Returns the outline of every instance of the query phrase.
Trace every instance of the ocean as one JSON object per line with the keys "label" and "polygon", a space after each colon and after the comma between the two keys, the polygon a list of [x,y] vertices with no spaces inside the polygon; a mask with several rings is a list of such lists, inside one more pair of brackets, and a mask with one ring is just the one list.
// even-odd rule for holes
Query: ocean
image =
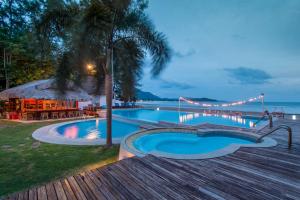
{"label": "ocean", "polygon": [[[205,108],[208,109],[228,110],[241,111],[251,111],[260,112],[264,109],[269,111],[270,112],[282,112],[290,114],[300,114],[300,102],[265,102],[264,104],[264,108],[263,107],[261,102],[251,102],[253,103],[249,103],[242,105],[233,106],[227,107],[217,107]],[[164,107],[178,107],[179,105],[178,101],[140,101],[136,103],[139,104],[137,105]],[[181,101],[181,107],[190,108],[200,108],[204,109],[205,107],[198,106],[196,105],[192,105]],[[218,104],[225,103],[227,102],[205,102],[208,103],[214,103]]]}

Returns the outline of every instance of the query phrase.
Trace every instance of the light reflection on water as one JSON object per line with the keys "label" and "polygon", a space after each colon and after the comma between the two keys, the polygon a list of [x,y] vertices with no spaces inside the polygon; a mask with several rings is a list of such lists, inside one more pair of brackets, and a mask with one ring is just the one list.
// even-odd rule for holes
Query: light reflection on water
{"label": "light reflection on water", "polygon": [[[102,120],[97,119],[93,120],[89,120],[85,121],[74,122],[57,127],[57,132],[64,137],[70,139],[78,139],[78,138],[91,140],[100,139],[105,139],[106,137],[106,120]],[[112,137],[115,138],[121,138],[130,133],[137,131],[140,127],[136,125],[118,121],[113,119],[112,124]]]}
{"label": "light reflection on water", "polygon": [[83,138],[91,140],[96,139],[100,137],[101,137],[100,134],[101,133],[97,130],[94,130],[90,132]]}
{"label": "light reflection on water", "polygon": [[[179,117],[179,122],[181,123],[185,123],[189,121],[191,121],[197,118],[202,117],[220,117],[224,119],[230,120],[239,124],[247,125],[245,124],[247,123],[246,119],[242,118],[241,116],[229,115],[225,114],[207,113],[188,113],[186,114],[180,114]],[[254,121],[250,120],[247,122],[249,123],[249,127],[253,127],[254,125]]]}
{"label": "light reflection on water", "polygon": [[[184,111],[180,112],[173,110],[166,110],[160,109],[159,111],[155,109],[131,109],[127,110],[114,110],[114,114],[131,119],[135,119],[153,122],[156,123],[160,121],[175,123],[182,123],[188,125],[197,125],[206,123],[213,124],[229,126],[233,126],[247,128],[253,127],[254,123],[259,119],[259,117],[251,116],[243,116],[230,114],[226,113],[208,112],[188,112]],[[260,122],[257,123],[260,124]]]}
{"label": "light reflection on water", "polygon": [[[64,132],[63,136],[66,138],[70,139],[74,139],[78,138],[78,134],[79,130],[77,126],[74,125],[74,126],[67,127]],[[91,140],[101,138],[101,132],[98,130],[97,120],[96,122],[96,126],[97,128],[95,129],[94,129],[87,131],[87,134],[83,137],[81,137],[87,139]]]}
{"label": "light reflection on water", "polygon": [[74,139],[78,137],[78,127],[74,125],[75,126],[71,126],[66,129],[64,133],[64,137],[71,139]]}

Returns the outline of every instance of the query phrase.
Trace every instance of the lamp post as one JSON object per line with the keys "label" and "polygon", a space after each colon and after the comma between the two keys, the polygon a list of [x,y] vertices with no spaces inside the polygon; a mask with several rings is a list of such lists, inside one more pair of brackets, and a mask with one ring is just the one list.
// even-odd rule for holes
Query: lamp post
{"label": "lamp post", "polygon": [[261,97],[262,107],[262,111],[263,113],[265,109],[264,108],[264,93],[261,93]]}
{"label": "lamp post", "polygon": [[180,96],[178,100],[178,114],[179,116],[178,120],[178,124],[182,123],[181,122],[180,120],[181,116],[181,101],[182,97]]}

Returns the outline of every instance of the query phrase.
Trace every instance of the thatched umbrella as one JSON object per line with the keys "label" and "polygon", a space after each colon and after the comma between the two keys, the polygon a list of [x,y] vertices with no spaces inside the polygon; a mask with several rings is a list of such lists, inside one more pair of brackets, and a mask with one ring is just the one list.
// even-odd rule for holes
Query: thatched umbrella
{"label": "thatched umbrella", "polygon": [[57,99],[78,100],[91,100],[94,98],[91,96],[86,92],[82,89],[74,86],[74,84],[69,84],[71,85],[64,95],[59,94],[58,90],[56,88],[54,79],[47,79],[45,80],[40,80],[31,82],[15,87],[0,92],[0,99],[3,100],[7,100],[10,98],[26,98],[47,99]]}

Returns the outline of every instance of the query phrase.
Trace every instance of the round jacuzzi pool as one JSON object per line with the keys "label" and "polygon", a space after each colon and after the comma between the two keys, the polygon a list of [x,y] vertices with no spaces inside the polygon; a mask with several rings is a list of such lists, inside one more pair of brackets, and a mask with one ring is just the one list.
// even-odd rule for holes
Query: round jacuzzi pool
{"label": "round jacuzzi pool", "polygon": [[126,157],[137,156],[141,157],[150,154],[161,157],[180,159],[201,159],[217,157],[232,153],[239,149],[241,147],[268,147],[276,145],[276,141],[270,138],[265,138],[261,141],[257,143],[257,136],[254,134],[250,134],[246,132],[221,130],[204,130],[173,128],[168,128],[166,129],[155,129],[137,132],[127,137],[122,141],[120,150],[119,159],[122,159]]}

